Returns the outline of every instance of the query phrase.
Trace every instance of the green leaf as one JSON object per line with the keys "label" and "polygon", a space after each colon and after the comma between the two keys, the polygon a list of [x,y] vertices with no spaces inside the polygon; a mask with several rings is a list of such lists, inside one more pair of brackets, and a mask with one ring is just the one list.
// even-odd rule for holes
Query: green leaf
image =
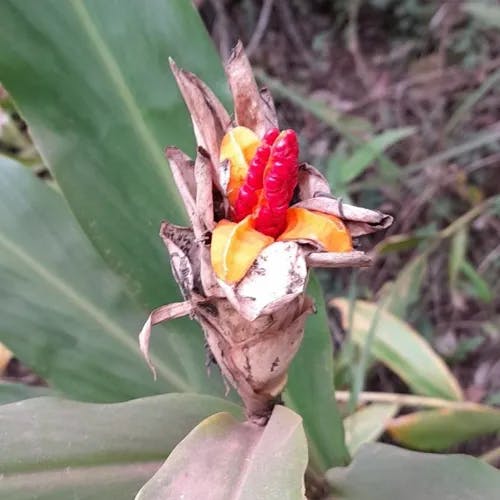
{"label": "green leaf", "polygon": [[471,457],[456,455],[444,456],[413,452],[392,446],[377,443],[363,446],[349,467],[333,469],[327,473],[327,478],[333,489],[336,499],[343,500],[431,500],[492,500],[498,497],[500,489],[500,471]]}
{"label": "green leaf", "polygon": [[[209,391],[223,393],[222,383],[215,370],[209,379],[206,374],[201,336],[190,326],[183,331],[173,325],[157,330],[152,349],[160,378],[156,383],[139,352],[137,336],[147,314],[134,303],[125,292],[122,282],[110,271],[84,235],[58,192],[43,183],[22,166],[0,157],[0,340],[26,364],[56,389],[73,398],[101,402],[117,401],[169,391]],[[192,348],[192,342],[197,342],[198,350]]]}
{"label": "green leaf", "polygon": [[51,390],[45,387],[31,386],[20,383],[9,383],[0,381],[0,404],[4,404],[27,399],[37,397],[50,395]]}
{"label": "green leaf", "polygon": [[409,310],[412,305],[417,302],[427,269],[427,253],[423,252],[410,260],[399,272],[395,281],[384,286],[387,291],[385,295],[384,309],[400,318],[406,318]]}
{"label": "green leaf", "polygon": [[385,256],[391,253],[395,253],[413,249],[429,238],[429,237],[415,234],[396,234],[385,238],[378,244],[376,246],[374,250],[377,255]]}
{"label": "green leaf", "polygon": [[92,500],[133,498],[139,489],[157,470],[165,458],[184,436],[203,419],[215,412],[228,411],[238,416],[241,410],[235,405],[211,396],[171,394],[135,400],[124,403],[105,405],[72,402],[51,398],[39,398],[0,407],[0,442],[2,443],[0,497],[19,500],[66,500],[70,498],[83,498]]}
{"label": "green leaf", "polygon": [[55,177],[76,217],[98,250],[112,267],[127,279],[129,290],[149,308],[171,301],[179,295],[172,283],[169,264],[157,231],[163,218],[180,224],[186,218],[162,152],[166,145],[174,145],[193,152],[194,137],[188,115],[168,66],[168,56],[173,57],[180,66],[195,72],[219,93],[225,88],[223,73],[218,57],[192,2],[184,0],[149,0],[145,2],[113,0],[44,0],[6,0],[0,3],[0,72],[3,84],[14,99],[36,144]]}
{"label": "green leaf", "polygon": [[[460,387],[444,362],[432,349],[426,341],[408,324],[386,311],[382,310],[376,328],[375,337],[371,352],[375,358],[386,365],[407,383],[412,390],[418,394],[454,400],[461,400],[463,396]],[[365,344],[368,333],[377,309],[377,304],[364,301],[356,301],[353,317],[353,327],[350,329],[353,341],[361,347]],[[343,323],[346,327],[349,321],[349,303],[347,299],[340,298],[330,302],[341,311]]]}
{"label": "green leaf", "polygon": [[351,156],[341,164],[333,167],[339,169],[339,173],[338,178],[342,184],[347,184],[360,175],[389,147],[399,141],[411,135],[415,132],[415,128],[411,127],[403,127],[405,128],[394,129],[386,131],[376,136],[365,144],[357,148]]}
{"label": "green leaf", "polygon": [[[486,78],[480,86],[475,90],[467,94],[467,96],[450,117],[444,129],[444,133],[448,135],[464,120],[468,117],[478,102],[493,88],[497,87],[500,83],[500,70],[497,70]],[[500,7],[497,7],[499,21],[500,19]]]}
{"label": "green leaf", "polygon": [[455,409],[451,408],[421,411],[402,416],[393,420],[388,426],[388,430],[394,440],[408,447],[421,450],[440,451],[467,440],[481,435],[500,432],[500,410],[486,406],[469,403]]}
{"label": "green leaf", "polygon": [[155,475],[138,493],[135,500],[156,500],[160,498],[177,498],[196,499],[200,498],[251,500],[258,499],[274,500],[288,499],[304,499],[304,474],[307,464],[307,444],[300,417],[292,411],[282,406],[276,406],[266,427],[260,427],[248,422],[241,423],[226,413],[214,415],[200,423],[174,450],[165,463]]}
{"label": "green leaf", "polygon": [[349,455],[345,444],[342,420],[336,403],[333,382],[333,349],[324,300],[322,291],[317,277],[311,272],[308,294],[314,299],[317,310],[316,314],[310,316],[307,321],[304,338],[298,353],[293,361],[289,370],[287,387],[283,396],[287,405],[299,413],[304,420],[304,426],[309,442],[309,451],[312,463],[320,469],[325,470],[334,465],[343,465],[348,463]]}
{"label": "green leaf", "polygon": [[492,301],[494,297],[493,293],[488,283],[484,279],[474,268],[467,260],[462,262],[461,270],[468,281],[470,286],[470,291],[480,300],[484,302],[488,303]]}
{"label": "green leaf", "polygon": [[462,7],[464,11],[470,14],[480,21],[484,22],[486,24],[500,29],[500,6],[483,3],[476,1],[470,1],[465,3]]}
{"label": "green leaf", "polygon": [[399,408],[397,404],[391,404],[375,403],[362,408],[344,419],[344,425],[347,445],[351,455],[355,455],[359,449],[363,444],[377,440],[384,431],[391,418],[397,413]]}
{"label": "green leaf", "polygon": [[459,274],[466,257],[468,234],[468,227],[466,226],[456,232],[451,239],[450,251],[448,264],[449,284],[452,291],[456,288],[456,286]]}
{"label": "green leaf", "polygon": [[492,127],[476,134],[465,140],[465,138],[457,144],[443,151],[428,156],[424,159],[406,166],[403,177],[408,176],[431,166],[460,157],[485,146],[496,143],[500,138],[500,132],[496,127]]}

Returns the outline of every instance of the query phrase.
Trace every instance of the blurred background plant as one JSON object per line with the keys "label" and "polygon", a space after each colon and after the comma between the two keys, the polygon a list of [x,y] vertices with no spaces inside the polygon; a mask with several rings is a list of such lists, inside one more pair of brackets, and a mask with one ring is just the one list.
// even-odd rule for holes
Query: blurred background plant
{"label": "blurred background plant", "polygon": [[[500,91],[500,8],[496,1],[336,0],[196,0],[198,10],[222,57],[226,57],[238,37],[244,42],[260,83],[269,87],[276,99],[282,127],[295,128],[301,140],[302,158],[322,169],[337,196],[395,215],[395,223],[385,236],[359,244],[374,251],[375,265],[363,271],[322,272],[320,276],[329,307],[329,323],[335,351],[333,380],[321,380],[327,393],[334,382],[351,455],[364,443],[379,439],[419,450],[467,453],[499,466],[500,398]],[[130,354],[106,358],[118,339],[128,351],[143,310],[125,294],[99,257],[85,251],[77,270],[93,270],[77,291],[84,300],[70,301],[70,310],[55,305],[66,290],[57,280],[53,297],[45,293],[45,283],[29,288],[34,307],[42,306],[39,296],[76,327],[69,336],[30,345],[30,318],[20,325],[7,300],[2,311],[11,323],[0,323],[0,375],[6,384],[0,385],[0,396],[4,402],[55,391],[77,399],[114,402],[173,389],[222,395],[222,385],[216,376],[206,383],[199,335],[186,340],[179,325],[167,334],[170,340],[155,339],[164,386],[150,384],[145,368]],[[71,159],[46,148],[40,156],[10,95],[0,89],[0,152],[33,171],[56,190],[61,189],[83,228],[108,264],[125,278],[129,291],[144,308],[166,302],[169,296],[161,296],[160,278],[142,287],[155,273],[153,264],[126,268],[138,256],[121,245],[117,222],[99,227],[99,214],[124,202],[111,187],[120,181],[120,164],[116,161],[108,179],[102,168],[110,158],[77,158],[69,176],[65,163]],[[171,81],[165,80],[161,99],[142,109],[148,125],[162,122],[154,105],[164,99],[186,126],[179,132],[169,124],[155,138],[160,148],[163,135],[184,147],[188,117],[171,102],[178,97]],[[213,82],[223,95],[220,73],[212,53],[184,53],[173,26],[170,42],[182,64]],[[58,350],[75,345],[94,356],[101,328],[107,329],[102,356],[71,367],[71,360],[61,361]],[[35,98],[29,101],[27,92],[15,101],[27,109],[41,144],[54,144],[49,130],[40,130]],[[167,215],[155,191],[151,210],[142,216],[154,241],[157,220]],[[119,374],[124,361],[132,363],[128,380],[102,380],[98,363],[107,362],[110,373]],[[50,230],[66,227],[76,248],[83,236],[72,220],[56,219]],[[94,134],[84,127],[80,140],[106,138],[107,103],[102,100],[102,130]],[[316,411],[294,384],[284,399],[293,409],[296,395],[311,414]],[[116,86],[128,98],[107,55],[98,54]],[[105,186],[94,202],[79,194],[82,186]],[[14,210],[35,234],[39,226],[21,205]],[[319,449],[318,461],[340,464],[343,458]],[[48,260],[42,240],[28,258]],[[138,166],[135,179],[143,195],[150,189]],[[96,304],[121,318],[116,324],[101,316]],[[71,277],[72,268],[56,267],[59,281]],[[29,182],[23,189],[27,198],[40,199]],[[51,339],[58,327],[49,321],[43,335]],[[75,332],[83,326],[93,334],[84,342]],[[166,61],[165,54],[152,54],[151,67]],[[160,263],[163,257],[158,243],[148,247]],[[42,158],[48,158],[60,184],[55,183]],[[16,179],[4,174],[5,194]],[[17,203],[4,197],[4,214]],[[136,128],[138,144],[144,140],[140,122]],[[13,278],[18,271],[8,273],[8,260],[2,277]],[[167,65],[152,76],[161,80]],[[188,42],[204,48],[202,38]],[[124,78],[135,82],[132,69]],[[40,315],[31,321],[40,328]],[[84,10],[77,13],[87,23]],[[124,152],[116,156],[128,162]]]}

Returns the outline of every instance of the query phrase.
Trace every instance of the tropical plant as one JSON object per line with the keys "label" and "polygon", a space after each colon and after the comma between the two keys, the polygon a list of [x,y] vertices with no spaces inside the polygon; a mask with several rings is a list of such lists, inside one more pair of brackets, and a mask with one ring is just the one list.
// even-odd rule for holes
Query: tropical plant
{"label": "tropical plant", "polygon": [[[436,456],[372,442],[386,429],[401,444],[423,449],[442,449],[473,435],[500,430],[497,410],[464,402],[458,383],[437,355],[407,324],[393,316],[390,306],[401,289],[396,282],[386,301],[378,305],[341,299],[336,301],[351,340],[364,354],[351,394],[335,393],[332,347],[323,295],[314,274],[309,281],[308,291],[318,313],[308,316],[303,341],[289,368],[283,406],[274,404],[285,379],[265,379],[265,399],[252,406],[262,387],[251,386],[250,396],[203,329],[223,373],[243,397],[226,393],[224,382],[215,366],[206,374],[204,338],[193,320],[178,319],[157,330],[148,347],[151,324],[162,318],[160,304],[180,301],[158,233],[162,219],[184,224],[186,195],[176,189],[190,164],[184,156],[177,165],[170,149],[171,176],[161,150],[170,143],[194,153],[192,128],[166,61],[170,58],[201,77],[230,108],[222,67],[194,7],[187,0],[151,0],[146,3],[90,0],[4,1],[0,6],[0,71],[2,82],[29,128],[32,139],[56,183],[44,182],[18,161],[0,158],[0,340],[49,385],[29,390],[19,384],[0,384],[0,433],[3,453],[0,459],[0,496],[7,498],[180,498],[304,498],[334,497],[347,499],[434,498],[493,498],[500,487],[500,475],[488,465],[466,456]],[[385,363],[417,393],[378,403],[360,390],[370,354]],[[359,209],[325,198],[308,207],[321,212],[326,199],[350,230],[388,223],[378,212],[364,211],[361,220],[351,215]],[[214,117],[186,96],[190,74],[176,72],[199,136],[215,131],[203,121]],[[143,331],[143,350],[149,352],[158,377],[155,381],[139,351],[137,332],[150,309],[158,311]],[[185,285],[185,269],[174,260],[186,256],[170,248],[175,278]],[[197,97],[208,98],[211,113],[215,97],[196,79]],[[336,400],[350,399],[351,414],[344,422]],[[395,418],[401,406],[434,408]],[[325,263],[325,252],[306,255],[309,263]],[[367,262],[365,256],[350,251],[350,264]],[[354,412],[363,397],[374,404]],[[193,287],[183,286],[184,298],[192,300]],[[198,175],[195,196],[208,203],[198,192],[203,183]],[[329,257],[335,266],[343,263],[339,255]],[[191,267],[192,280],[200,279],[200,271]],[[190,220],[203,215],[199,203]],[[304,278],[297,295],[309,305],[303,293]],[[245,311],[240,308],[235,320],[239,326]],[[242,143],[229,133],[238,153]],[[232,281],[221,271],[218,283]],[[385,148],[377,143],[365,151]],[[247,111],[237,107],[236,118]],[[235,269],[227,261],[222,269]],[[441,440],[428,439],[441,432]],[[211,154],[209,142],[201,145]]]}

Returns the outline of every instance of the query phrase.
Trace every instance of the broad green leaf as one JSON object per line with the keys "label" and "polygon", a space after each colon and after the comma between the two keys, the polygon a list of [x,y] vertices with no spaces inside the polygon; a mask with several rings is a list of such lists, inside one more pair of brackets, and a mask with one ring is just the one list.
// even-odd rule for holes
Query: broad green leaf
{"label": "broad green leaf", "polygon": [[500,6],[496,5],[488,4],[483,2],[477,1],[468,1],[461,7],[464,11],[470,14],[480,21],[490,26],[500,29]]}
{"label": "broad green leaf", "polygon": [[456,409],[449,408],[421,411],[402,416],[391,421],[388,426],[388,430],[394,440],[408,447],[421,450],[438,451],[444,450],[456,444],[481,435],[500,432],[500,410],[486,406],[470,403]]}
{"label": "broad green leaf", "polygon": [[317,312],[308,318],[303,342],[289,370],[288,384],[284,396],[285,403],[300,414],[304,420],[304,425],[309,443],[309,451],[312,463],[320,469],[325,470],[334,465],[343,465],[348,463],[349,457],[345,443],[342,422],[335,400],[333,381],[333,347],[323,295],[318,279],[315,275],[311,274],[310,283],[308,293],[315,301]]}
{"label": "broad green leaf", "polygon": [[92,500],[133,498],[142,485],[154,474],[169,453],[184,436],[203,419],[216,412],[227,411],[239,416],[241,410],[235,405],[211,396],[171,394],[114,404],[100,405],[68,401],[51,398],[39,398],[0,407],[0,440],[2,447],[0,458],[0,469],[2,476],[0,483],[0,498],[20,500],[36,499],[41,500],[66,500],[72,498]]}
{"label": "broad green leaf", "polygon": [[459,455],[445,456],[414,452],[383,444],[377,443],[363,446],[349,467],[332,469],[327,474],[327,478],[333,489],[335,499],[344,500],[492,500],[498,497],[500,489],[500,471],[471,457]]}
{"label": "broad green leaf", "polygon": [[252,500],[256,499],[277,500],[287,499],[292,500],[304,499],[304,475],[307,464],[307,444],[300,417],[292,411],[282,406],[276,406],[266,428],[248,422],[242,423],[226,413],[221,413],[208,418],[199,424],[173,451],[165,463],[147,484],[138,493],[135,500],[156,500],[162,498],[175,498],[217,500],[221,499],[234,500]]}
{"label": "broad green leaf", "polygon": [[[210,379],[206,373],[201,337],[194,327],[194,323],[185,322],[186,328],[182,332],[178,323],[156,331],[152,350],[160,379],[156,383],[139,352],[137,334],[147,314],[134,303],[125,292],[122,282],[110,271],[84,235],[59,193],[33,176],[31,172],[18,164],[0,157],[0,340],[26,364],[56,389],[72,398],[101,402],[119,401],[168,391],[223,392],[222,382],[214,369]],[[192,342],[198,342],[199,348],[193,351]]]}
{"label": "broad green leaf", "polygon": [[381,436],[390,420],[397,412],[399,407],[395,404],[374,403],[358,410],[344,419],[344,425],[347,445],[351,455],[355,455],[361,445],[377,440]]}
{"label": "broad green leaf", "polygon": [[[376,359],[387,366],[406,382],[415,393],[428,396],[440,397],[453,400],[461,400],[463,396],[460,387],[444,362],[432,349],[428,343],[408,324],[386,311],[380,311],[380,315],[371,352]],[[350,330],[353,341],[360,346],[364,345],[368,333],[377,309],[377,304],[364,301],[356,301],[353,317],[353,326]],[[349,303],[348,299],[338,298],[330,303],[338,308],[341,313],[343,323],[347,328],[349,320]]]}
{"label": "broad green leaf", "polygon": [[196,73],[223,94],[224,76],[218,57],[192,2],[184,0],[150,0],[146,2],[114,0],[22,0],[5,0],[0,3],[0,72],[3,84],[14,99],[21,114],[28,123],[31,135],[84,230],[107,262],[127,280],[129,290],[150,309],[179,297],[171,279],[170,268],[158,231],[162,218],[181,224],[185,217],[163,153],[165,146],[175,145],[193,153],[194,137],[189,118],[168,66],[168,56],[173,57],[180,66]]}
{"label": "broad green leaf", "polygon": [[50,395],[52,391],[46,387],[30,386],[20,383],[9,383],[0,381],[0,404],[4,404],[27,399],[37,397]]}
{"label": "broad green leaf", "polygon": [[376,136],[365,144],[355,149],[354,153],[340,164],[334,167],[340,170],[337,177],[342,184],[347,184],[360,175],[389,147],[399,141],[413,134],[416,130],[412,127],[405,127],[386,131]]}

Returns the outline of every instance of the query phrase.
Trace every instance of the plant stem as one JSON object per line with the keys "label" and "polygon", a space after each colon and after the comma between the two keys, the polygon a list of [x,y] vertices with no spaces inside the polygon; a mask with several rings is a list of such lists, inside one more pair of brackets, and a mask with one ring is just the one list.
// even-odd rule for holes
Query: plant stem
{"label": "plant stem", "polygon": [[[415,395],[395,393],[373,392],[365,391],[367,392],[360,392],[357,399],[359,403],[392,403],[400,406],[436,408],[460,409],[467,410],[482,408],[482,405],[476,403],[459,401],[454,401],[438,398]],[[346,403],[350,401],[351,395],[349,391],[335,391],[336,401]]]}
{"label": "plant stem", "polygon": [[319,474],[314,470],[308,467],[305,473],[305,478],[306,498],[309,500],[316,500],[323,499],[329,493],[330,489],[328,484],[326,480],[323,475]]}

